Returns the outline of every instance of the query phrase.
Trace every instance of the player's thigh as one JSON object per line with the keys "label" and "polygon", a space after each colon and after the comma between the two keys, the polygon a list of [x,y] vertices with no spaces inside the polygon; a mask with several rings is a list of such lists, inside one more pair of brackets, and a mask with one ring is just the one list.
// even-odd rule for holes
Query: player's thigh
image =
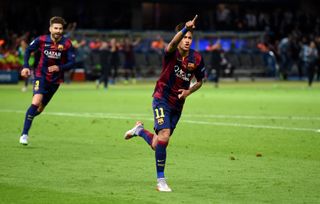
{"label": "player's thigh", "polygon": [[45,90],[46,88],[46,83],[44,79],[40,78],[35,78],[33,81],[33,93],[34,95],[39,94],[43,94],[47,91]]}
{"label": "player's thigh", "polygon": [[165,129],[163,129],[159,130],[158,134],[157,135],[157,141],[161,141],[168,142],[170,138],[171,132],[171,130],[167,128]]}
{"label": "player's thigh", "polygon": [[157,134],[158,134],[159,131],[163,129],[170,129],[171,125],[170,124],[171,119],[170,118],[170,113],[171,111],[167,104],[159,99],[154,98],[152,105],[153,109],[154,117],[154,129]]}
{"label": "player's thigh", "polygon": [[32,98],[32,104],[38,106],[40,106],[43,98],[43,94],[37,93],[39,94],[34,94]]}
{"label": "player's thigh", "polygon": [[45,81],[41,78],[35,78],[33,81],[33,93],[32,104],[39,106],[40,106],[43,99],[43,96],[46,92],[46,86]]}
{"label": "player's thigh", "polygon": [[47,91],[43,96],[42,105],[45,107],[49,102],[52,98],[56,91],[58,90],[59,86],[60,85],[54,84],[52,85],[51,85],[47,87]]}
{"label": "player's thigh", "polygon": [[181,116],[181,111],[172,111],[171,114],[170,120],[171,118],[170,125],[171,133],[172,135],[178,123]]}

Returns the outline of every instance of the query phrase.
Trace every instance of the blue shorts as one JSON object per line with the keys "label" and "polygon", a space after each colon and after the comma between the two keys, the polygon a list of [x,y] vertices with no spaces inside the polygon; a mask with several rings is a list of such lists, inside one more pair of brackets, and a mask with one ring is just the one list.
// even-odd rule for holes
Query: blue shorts
{"label": "blue shorts", "polygon": [[49,84],[44,80],[46,79],[39,78],[35,78],[33,81],[33,94],[43,94],[42,105],[46,106],[48,104],[52,97],[58,89],[59,88],[59,84]]}
{"label": "blue shorts", "polygon": [[154,98],[153,101],[152,105],[154,114],[154,129],[157,135],[161,129],[170,129],[170,134],[171,136],[173,132],[176,127],[181,115],[181,111],[180,110],[176,110],[171,107],[170,107],[168,103],[157,98]]}

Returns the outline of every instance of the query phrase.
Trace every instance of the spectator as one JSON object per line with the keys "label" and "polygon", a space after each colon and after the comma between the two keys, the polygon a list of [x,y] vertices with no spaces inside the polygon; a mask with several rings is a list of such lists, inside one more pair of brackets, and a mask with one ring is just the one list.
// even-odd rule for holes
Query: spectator
{"label": "spectator", "polygon": [[118,76],[118,69],[120,62],[120,58],[119,54],[120,46],[119,42],[117,42],[116,38],[112,38],[110,42],[109,49],[110,47],[110,68],[112,72],[113,70],[112,79],[110,82],[111,84],[115,84],[116,80]]}
{"label": "spectator", "polygon": [[108,42],[104,39],[101,44],[100,49],[99,47],[100,54],[100,58],[101,70],[100,77],[97,81],[97,88],[99,88],[99,86],[103,81],[104,85],[104,89],[107,90],[109,81],[109,74],[110,72],[109,65],[110,67],[109,62],[110,52],[108,48]]}
{"label": "spectator", "polygon": [[271,46],[266,43],[258,43],[257,47],[263,55],[263,57],[264,63],[267,68],[267,76],[274,77],[278,76],[277,75],[277,72],[278,68],[276,58],[274,53],[270,47]]}
{"label": "spectator", "polygon": [[218,28],[219,29],[225,30],[230,24],[231,19],[230,18],[230,11],[226,6],[225,4],[218,4],[216,10],[216,20]]}
{"label": "spectator", "polygon": [[[20,42],[20,46],[18,47],[18,51],[19,65],[22,66],[24,62],[25,51],[26,51],[28,45],[26,41],[27,40],[22,39]],[[26,92],[28,87],[29,82],[31,78],[25,78],[24,81],[24,85],[21,90],[23,91],[21,92]],[[32,54],[29,59],[29,64],[34,67],[34,60],[35,62],[34,58],[33,54]]]}
{"label": "spectator", "polygon": [[314,41],[306,41],[301,50],[300,55],[302,59],[304,70],[307,72],[308,76],[308,84],[311,88],[312,85],[315,72],[316,62],[318,59],[318,52],[316,48],[316,45]]}
{"label": "spectator", "polygon": [[125,71],[124,73],[125,81],[123,82],[128,83],[129,78],[129,74],[132,79],[132,83],[136,83],[135,74],[135,69],[134,71],[135,64],[134,47],[137,46],[141,39],[139,38],[138,37],[135,41],[131,41],[133,40],[129,37],[127,35],[124,39],[124,42],[122,46],[122,51],[124,54],[124,67]]}
{"label": "spectator", "polygon": [[222,55],[221,57],[222,50],[220,40],[219,38],[214,44],[209,44],[205,49],[211,53],[210,62],[211,66],[211,70],[208,71],[209,74],[209,76],[213,68],[214,71],[215,69],[215,78],[214,76],[215,85],[216,89],[218,87],[221,69],[222,61]]}

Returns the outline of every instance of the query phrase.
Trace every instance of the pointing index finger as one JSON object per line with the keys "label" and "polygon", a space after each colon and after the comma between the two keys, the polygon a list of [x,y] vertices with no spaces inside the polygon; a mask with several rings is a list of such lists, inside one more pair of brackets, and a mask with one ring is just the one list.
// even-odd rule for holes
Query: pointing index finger
{"label": "pointing index finger", "polygon": [[192,21],[194,23],[198,17],[198,15],[195,15],[195,16]]}

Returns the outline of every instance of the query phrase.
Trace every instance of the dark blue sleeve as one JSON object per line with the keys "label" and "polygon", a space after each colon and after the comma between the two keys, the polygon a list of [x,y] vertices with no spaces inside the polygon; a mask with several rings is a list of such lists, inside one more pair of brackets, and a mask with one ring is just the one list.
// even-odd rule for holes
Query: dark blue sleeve
{"label": "dark blue sleeve", "polygon": [[195,72],[195,76],[197,80],[198,81],[202,80],[205,76],[205,69],[206,71],[204,63],[202,56],[201,59],[201,60]]}
{"label": "dark blue sleeve", "polygon": [[30,56],[32,52],[36,51],[39,47],[40,45],[40,41],[39,37],[35,39],[30,43],[25,52],[24,60],[24,64],[23,67],[26,68],[30,68],[29,61]]}
{"label": "dark blue sleeve", "polygon": [[71,45],[69,49],[67,51],[67,63],[59,66],[60,71],[65,71],[69,70],[73,68],[75,64],[75,51],[73,46]]}

